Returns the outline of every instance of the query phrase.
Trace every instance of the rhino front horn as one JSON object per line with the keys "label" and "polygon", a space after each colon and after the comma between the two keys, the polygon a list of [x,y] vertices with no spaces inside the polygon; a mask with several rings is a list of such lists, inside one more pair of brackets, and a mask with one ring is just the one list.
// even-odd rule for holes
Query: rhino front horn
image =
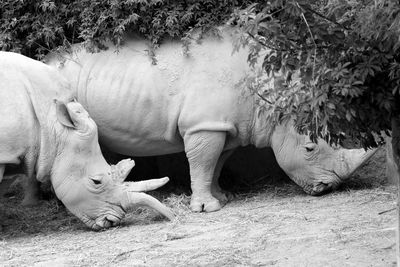
{"label": "rhino front horn", "polygon": [[164,216],[170,220],[173,220],[175,217],[172,211],[167,207],[153,197],[144,193],[136,192],[125,192],[125,194],[123,198],[122,205],[123,209],[128,210],[135,208],[139,206],[146,206],[151,208],[157,211]]}
{"label": "rhino front horn", "polygon": [[363,149],[357,149],[341,150],[341,163],[339,168],[340,169],[336,171],[340,177],[340,178],[345,179],[349,177],[372,156],[376,153],[377,149],[377,148],[373,149],[370,149],[366,151]]}

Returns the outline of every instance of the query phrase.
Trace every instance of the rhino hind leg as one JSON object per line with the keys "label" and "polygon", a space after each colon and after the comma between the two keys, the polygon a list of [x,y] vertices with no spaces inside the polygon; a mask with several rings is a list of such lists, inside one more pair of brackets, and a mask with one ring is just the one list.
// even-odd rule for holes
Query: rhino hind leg
{"label": "rhino hind leg", "polygon": [[[23,182],[23,186],[24,196],[21,205],[26,206],[33,206],[38,204],[39,202],[40,188],[40,183],[36,179],[34,168],[27,162],[31,162],[32,161],[28,161],[24,163],[26,164],[27,175]],[[28,158],[31,154],[28,154],[26,157]]]}
{"label": "rhino hind leg", "polygon": [[0,164],[0,184],[3,179],[5,169],[5,165],[4,164]]}
{"label": "rhino hind leg", "polygon": [[218,160],[217,164],[215,168],[212,182],[211,187],[211,192],[214,197],[218,199],[221,203],[226,204],[231,198],[232,200],[232,195],[228,192],[224,192],[221,188],[219,184],[219,180],[220,174],[224,164],[229,157],[235,151],[233,150],[228,150],[230,151],[225,151],[223,152]]}
{"label": "rhino hind leg", "polygon": [[23,185],[24,197],[21,203],[21,205],[26,206],[33,206],[38,204],[39,202],[40,188],[40,183],[34,178],[36,177],[29,177],[29,176],[24,179]]}
{"label": "rhino hind leg", "polygon": [[192,196],[190,206],[193,212],[199,212],[204,211],[209,212],[220,210],[222,206],[219,200],[212,195],[211,190],[215,169],[219,158],[222,152],[225,143],[226,133],[224,132],[201,131],[184,136],[185,150],[188,160],[190,169]]}

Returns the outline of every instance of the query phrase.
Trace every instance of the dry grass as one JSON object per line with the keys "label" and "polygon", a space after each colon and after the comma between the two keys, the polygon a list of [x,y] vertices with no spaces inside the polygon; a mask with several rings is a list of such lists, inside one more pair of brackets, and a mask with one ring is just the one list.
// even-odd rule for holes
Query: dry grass
{"label": "dry grass", "polygon": [[[8,192],[7,197],[0,202],[0,211],[2,234],[2,238],[18,237],[35,233],[78,230],[84,230],[85,226],[76,218],[66,210],[62,203],[53,197],[48,201],[41,201],[39,207],[24,207],[19,204],[22,198],[21,188],[17,185],[13,184],[12,190]],[[263,201],[267,202],[273,199],[274,201],[297,198],[306,196],[298,186],[293,183],[284,183],[273,184],[266,182],[263,176],[263,179],[256,179],[258,182],[250,187],[245,186],[237,189],[235,193],[231,193],[235,203],[241,201],[245,203],[257,201]],[[150,194],[159,199],[166,205],[171,208],[176,216],[175,224],[179,224],[182,220],[191,214],[189,206],[190,200],[190,192],[178,194],[167,192],[151,192]],[[366,179],[359,179],[359,176],[344,183],[337,191],[329,195],[334,196],[342,195],[345,193],[353,195],[360,191],[368,189],[368,194],[382,194],[382,188],[385,188],[380,180]],[[164,221],[163,217],[159,215],[154,211],[144,208],[138,208],[127,215],[120,227],[131,225],[145,225],[153,223],[155,221]],[[285,202],[290,209],[291,202]],[[261,207],[255,207],[251,209],[257,209]]]}
{"label": "dry grass", "polygon": [[[296,264],[300,266],[332,266],[348,263],[362,267],[367,261],[374,266],[390,266],[394,259],[394,212],[389,212],[379,215],[380,212],[392,208],[395,202],[395,188],[381,186],[370,188],[355,184],[345,185],[340,191],[318,198],[308,196],[292,183],[281,185],[265,185],[261,190],[237,194],[234,200],[218,212],[207,214],[195,214],[190,212],[188,195],[155,192],[153,195],[172,208],[177,217],[173,222],[166,221],[153,211],[145,209],[138,209],[126,217],[121,226],[106,231],[94,232],[87,229],[76,219],[56,200],[43,201],[39,207],[25,208],[18,206],[19,198],[7,198],[0,206],[3,228],[0,245],[0,262],[4,262],[8,266],[30,266],[34,263],[55,266],[59,265],[76,266],[178,266],[209,265],[216,266],[249,265],[258,266],[271,265],[284,266]],[[309,261],[313,257],[315,265]]]}
{"label": "dry grass", "polygon": [[48,201],[42,201],[39,207],[24,207],[20,205],[21,198],[16,198],[14,197],[0,203],[0,212],[2,231],[2,238],[19,237],[35,233],[65,231],[75,229],[82,229],[84,226],[80,223],[78,219],[71,215],[65,208],[62,203],[55,199]]}
{"label": "dry grass", "polygon": [[290,182],[271,183],[266,179],[259,179],[257,183],[244,186],[234,190],[234,198],[220,211],[212,213],[191,213],[189,207],[189,192],[175,194],[171,192],[152,192],[151,194],[171,208],[176,215],[176,219],[171,222],[167,221],[152,210],[141,208],[134,211],[126,217],[120,226],[104,231],[96,232],[89,230],[65,209],[61,203],[54,199],[42,201],[38,207],[26,208],[20,206],[21,194],[16,190],[14,196],[9,195],[0,201],[0,214],[2,229],[0,233],[0,266],[204,266],[264,266],[268,265],[283,266],[394,266],[395,254],[394,238],[395,212],[389,210],[395,206],[396,198],[396,187],[382,185],[382,179],[376,179],[380,174],[372,171],[377,166],[370,166],[370,169],[359,172],[355,178],[344,183],[339,190],[325,196],[315,197],[308,196],[296,185]]}

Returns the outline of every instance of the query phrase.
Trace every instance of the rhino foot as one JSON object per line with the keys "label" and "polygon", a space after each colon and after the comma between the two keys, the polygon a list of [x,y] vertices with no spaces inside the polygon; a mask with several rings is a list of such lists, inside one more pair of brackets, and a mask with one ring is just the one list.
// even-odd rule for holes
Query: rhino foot
{"label": "rhino foot", "polygon": [[21,203],[21,205],[27,207],[31,206],[35,206],[39,204],[39,198],[35,197],[31,197],[27,198],[24,198]]}
{"label": "rhino foot", "polygon": [[212,195],[221,202],[223,206],[224,205],[229,201],[233,199],[233,195],[229,192],[227,192],[220,190],[215,190],[217,191],[212,191]]}
{"label": "rhino foot", "polygon": [[193,198],[193,196],[190,205],[190,207],[193,212],[201,212],[203,211],[207,212],[211,212],[216,211],[221,209],[223,205],[221,205],[220,201],[217,199],[213,197],[210,197],[206,199]]}
{"label": "rhino foot", "polygon": [[24,197],[21,203],[21,205],[26,206],[34,206],[39,204],[40,194],[41,193],[40,184],[35,178],[31,177],[28,176],[25,180],[22,181],[23,185],[24,193]]}

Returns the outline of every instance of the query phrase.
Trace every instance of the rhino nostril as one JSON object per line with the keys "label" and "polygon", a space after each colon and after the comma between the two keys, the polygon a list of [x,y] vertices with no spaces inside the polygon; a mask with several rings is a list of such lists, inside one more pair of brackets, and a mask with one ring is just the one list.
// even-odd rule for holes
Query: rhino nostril
{"label": "rhino nostril", "polygon": [[112,226],[113,224],[113,222],[107,219],[105,219],[103,225],[104,228],[108,228]]}
{"label": "rhino nostril", "polygon": [[113,223],[112,221],[112,226],[115,227],[120,225],[120,221],[114,221]]}
{"label": "rhino nostril", "polygon": [[102,218],[104,219],[100,219],[96,220],[96,222],[92,228],[95,230],[99,230],[107,228],[111,228],[109,227],[113,226],[114,222],[113,220],[110,220],[106,217]]}
{"label": "rhino nostril", "polygon": [[119,217],[111,215],[107,215],[105,219],[106,220],[112,225],[110,226],[116,226],[120,224],[121,219]]}

